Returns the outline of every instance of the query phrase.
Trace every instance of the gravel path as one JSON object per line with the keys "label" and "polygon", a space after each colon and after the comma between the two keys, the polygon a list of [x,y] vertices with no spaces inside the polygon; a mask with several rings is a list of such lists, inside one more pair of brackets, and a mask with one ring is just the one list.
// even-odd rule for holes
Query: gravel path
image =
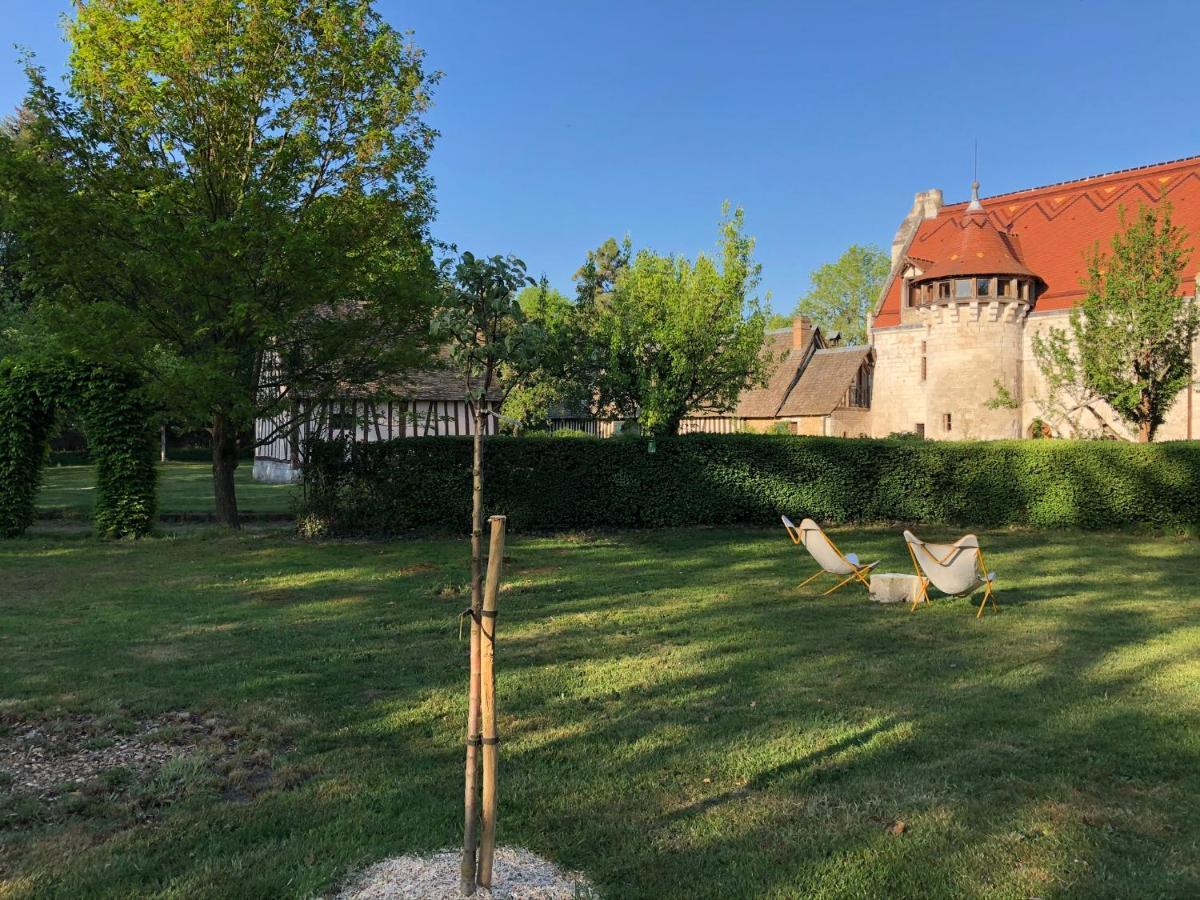
{"label": "gravel path", "polygon": [[[459,900],[459,870],[461,850],[444,850],[429,856],[404,856],[393,858],[372,866],[337,896],[336,900]],[[552,863],[526,850],[500,847],[496,849],[492,891],[477,891],[474,897],[484,900],[555,900],[598,897],[594,890],[581,874],[564,872]]]}

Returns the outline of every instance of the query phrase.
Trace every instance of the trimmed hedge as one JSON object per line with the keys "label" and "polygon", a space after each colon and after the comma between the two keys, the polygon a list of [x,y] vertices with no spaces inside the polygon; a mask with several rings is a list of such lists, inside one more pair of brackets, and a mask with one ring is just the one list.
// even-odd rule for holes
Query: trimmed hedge
{"label": "trimmed hedge", "polygon": [[[923,441],[701,434],[658,440],[653,454],[644,439],[488,438],[485,447],[485,509],[488,514],[506,514],[515,529],[612,528],[776,523],[780,514],[827,523],[919,522],[953,525],[1104,529],[1141,525],[1187,529],[1200,523],[1200,443],[1137,445],[1113,442],[1021,441],[954,443]],[[305,533],[385,535],[425,527],[462,529],[470,515],[470,438],[444,437],[355,444],[315,440],[309,444],[299,522]]]}
{"label": "trimmed hedge", "polygon": [[149,408],[142,395],[140,381],[133,373],[116,368],[90,365],[72,358],[52,363],[29,364],[0,361],[0,538],[20,535],[34,520],[36,498],[47,453],[49,433],[59,406],[74,407],[82,420],[97,463],[96,490],[93,518],[98,533],[111,537],[138,536],[149,533],[154,524],[157,476],[151,440]]}

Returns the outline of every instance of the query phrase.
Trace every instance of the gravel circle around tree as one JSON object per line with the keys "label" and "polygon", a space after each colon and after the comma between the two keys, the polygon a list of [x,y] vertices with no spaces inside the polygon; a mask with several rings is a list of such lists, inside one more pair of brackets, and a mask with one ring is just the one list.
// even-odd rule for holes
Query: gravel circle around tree
{"label": "gravel circle around tree", "polygon": [[[456,900],[465,896],[459,890],[461,850],[445,850],[429,855],[407,855],[389,859],[368,868],[336,896],[335,900]],[[554,864],[525,849],[498,847],[495,854],[492,890],[479,890],[472,896],[481,900],[562,900],[566,898],[593,898],[599,895],[580,873],[565,872]]]}

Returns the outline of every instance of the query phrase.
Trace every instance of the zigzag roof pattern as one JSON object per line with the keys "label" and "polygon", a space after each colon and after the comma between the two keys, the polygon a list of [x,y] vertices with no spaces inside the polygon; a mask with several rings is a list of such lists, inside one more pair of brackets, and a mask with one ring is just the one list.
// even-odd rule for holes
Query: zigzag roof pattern
{"label": "zigzag roof pattern", "polygon": [[[1200,267],[1200,156],[1172,161],[988,197],[981,201],[988,219],[1018,253],[1018,257],[1045,285],[1036,302],[1036,310],[1068,309],[1085,295],[1081,282],[1086,274],[1086,256],[1097,244],[1103,252],[1120,226],[1119,209],[1135,210],[1139,203],[1156,204],[1165,198],[1173,204],[1173,220],[1187,230],[1192,253],[1181,287],[1187,287]],[[923,269],[945,267],[960,247],[967,210],[966,201],[944,206],[936,218],[922,220],[907,249],[906,256]],[[876,329],[900,324],[900,278],[893,278],[873,323]]]}

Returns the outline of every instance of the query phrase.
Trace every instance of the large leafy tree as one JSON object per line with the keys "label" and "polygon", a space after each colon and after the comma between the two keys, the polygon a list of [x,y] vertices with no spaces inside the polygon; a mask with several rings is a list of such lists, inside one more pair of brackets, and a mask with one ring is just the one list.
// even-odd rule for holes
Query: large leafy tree
{"label": "large leafy tree", "polygon": [[1084,383],[1111,406],[1119,416],[1138,430],[1140,441],[1151,441],[1181,390],[1189,385],[1191,374],[1191,351],[1200,323],[1200,309],[1195,298],[1181,293],[1181,281],[1190,253],[1185,230],[1172,222],[1170,204],[1155,207],[1142,204],[1130,222],[1123,207],[1120,211],[1121,229],[1113,236],[1109,254],[1096,249],[1088,256],[1087,293],[1083,302],[1072,310],[1071,327],[1078,349]]}
{"label": "large leafy tree", "polygon": [[23,142],[0,137],[0,196],[8,199],[4,225],[22,250],[21,278],[64,344],[97,358],[117,357],[149,375],[166,409],[212,431],[214,490],[218,520],[236,527],[236,437],[260,417],[287,409],[296,395],[328,396],[340,382],[366,383],[418,363],[436,277],[427,230],[433,203],[424,165],[435,134],[422,120],[431,85],[418,49],[381,19],[368,0],[87,0],[65,27],[71,48],[66,89],[60,93],[31,62]]}
{"label": "large leafy tree", "polygon": [[722,222],[718,261],[703,253],[693,262],[682,256],[639,251],[627,268],[618,275],[604,303],[589,311],[589,332],[595,352],[595,396],[599,406],[625,416],[636,416],[643,430],[651,434],[677,434],[681,420],[691,412],[731,410],[742,390],[765,381],[772,359],[764,350],[765,314],[758,299],[752,295],[761,271],[752,256],[754,241],[743,233],[743,215],[740,208]]}
{"label": "large leafy tree", "polygon": [[875,303],[890,270],[890,260],[887,254],[875,247],[853,244],[834,262],[823,265],[810,275],[811,289],[797,304],[796,314],[808,316],[827,333],[839,331],[845,343],[860,344],[866,341],[868,314]]}

